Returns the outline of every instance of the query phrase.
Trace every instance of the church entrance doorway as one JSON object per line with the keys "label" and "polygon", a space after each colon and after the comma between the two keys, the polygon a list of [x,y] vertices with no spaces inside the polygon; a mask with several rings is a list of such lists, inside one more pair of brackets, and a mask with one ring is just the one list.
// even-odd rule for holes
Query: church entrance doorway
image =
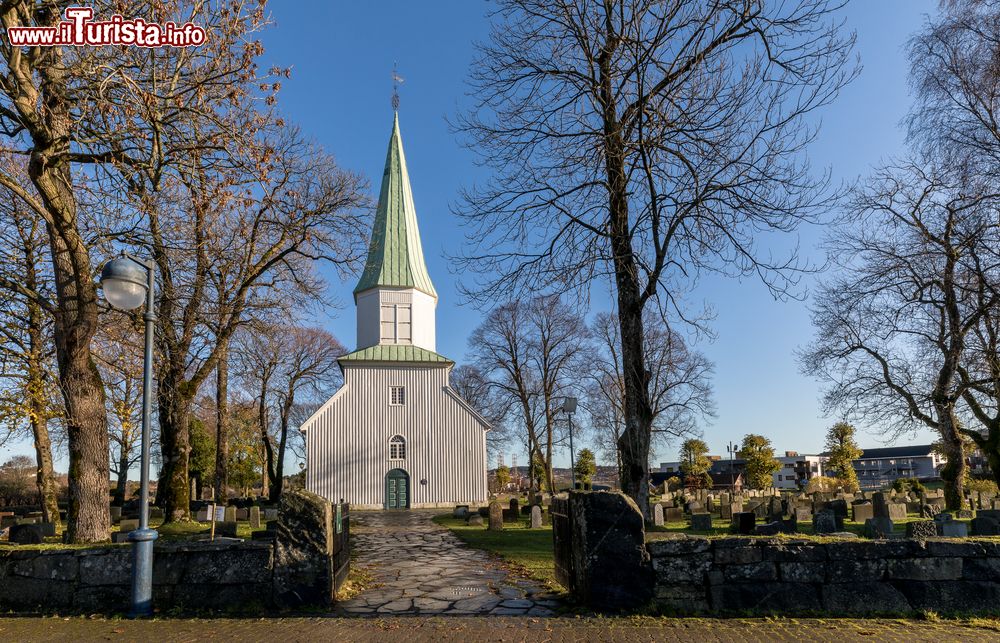
{"label": "church entrance doorway", "polygon": [[393,469],[386,475],[385,482],[385,503],[386,509],[407,509],[409,506],[409,476],[403,469]]}

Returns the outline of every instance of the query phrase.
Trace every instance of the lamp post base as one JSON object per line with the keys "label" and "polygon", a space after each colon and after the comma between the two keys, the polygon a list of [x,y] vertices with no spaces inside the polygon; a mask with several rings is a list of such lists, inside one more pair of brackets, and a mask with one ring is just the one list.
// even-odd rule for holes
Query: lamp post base
{"label": "lamp post base", "polygon": [[132,577],[132,598],[129,616],[133,618],[147,617],[153,615],[152,590],[153,558],[154,541],[158,538],[158,531],[147,528],[133,531],[129,534],[128,538],[133,544]]}

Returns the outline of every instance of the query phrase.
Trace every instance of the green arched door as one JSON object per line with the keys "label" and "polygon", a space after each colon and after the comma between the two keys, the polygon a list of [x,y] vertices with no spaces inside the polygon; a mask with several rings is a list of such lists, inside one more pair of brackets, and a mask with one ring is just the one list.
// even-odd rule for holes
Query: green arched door
{"label": "green arched door", "polygon": [[393,469],[386,475],[385,482],[385,505],[386,509],[405,509],[409,507],[409,478],[407,473],[401,469]]}

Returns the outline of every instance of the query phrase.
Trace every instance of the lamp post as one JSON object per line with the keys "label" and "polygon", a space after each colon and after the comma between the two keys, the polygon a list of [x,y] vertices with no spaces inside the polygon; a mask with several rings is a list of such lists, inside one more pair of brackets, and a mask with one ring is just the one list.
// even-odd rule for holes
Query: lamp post
{"label": "lamp post", "polygon": [[577,407],[577,398],[573,397],[565,397],[562,409],[567,414],[569,423],[569,432],[571,456],[571,471],[572,489],[576,489],[575,457],[573,443],[573,432],[572,415],[575,411]]}
{"label": "lamp post", "polygon": [[105,297],[111,306],[123,310],[134,310],[145,302],[146,306],[143,318],[145,323],[143,378],[139,527],[127,537],[133,544],[131,617],[152,616],[152,577],[153,545],[158,536],[157,532],[149,527],[149,480],[153,334],[156,317],[154,311],[155,268],[152,261],[143,262],[126,255],[109,261],[102,270],[101,283]]}
{"label": "lamp post", "polygon": [[730,458],[731,487],[731,492],[735,493],[735,479],[734,458],[735,454],[738,450],[738,445],[730,441],[727,446],[727,451],[729,452]]}

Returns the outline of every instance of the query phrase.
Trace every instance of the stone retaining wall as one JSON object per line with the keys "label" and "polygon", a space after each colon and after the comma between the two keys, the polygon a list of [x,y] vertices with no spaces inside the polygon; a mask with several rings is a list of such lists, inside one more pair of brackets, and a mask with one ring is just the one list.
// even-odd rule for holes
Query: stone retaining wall
{"label": "stone retaining wall", "polygon": [[[127,610],[130,598],[131,568],[131,547],[127,545],[111,545],[103,547],[71,549],[53,549],[21,548],[0,550],[0,609],[16,611],[54,611],[115,612]],[[270,543],[249,542],[225,544],[199,543],[163,543],[156,546],[154,554],[154,604],[160,608],[248,611],[253,609],[272,606],[273,547]]]}
{"label": "stone retaining wall", "polygon": [[574,491],[553,504],[554,548],[559,579],[581,602],[597,609],[648,609],[668,613],[701,614],[804,614],[821,612],[840,615],[901,614],[924,611],[992,615],[1000,614],[1000,539],[859,540],[813,540],[797,538],[695,537],[681,535],[647,542],[639,511],[629,499],[618,493]]}
{"label": "stone retaining wall", "polygon": [[655,576],[653,606],[664,611],[690,613],[777,613],[896,614],[924,611],[993,614],[1000,612],[1000,542],[985,540],[914,540],[818,542],[805,540],[748,538],[678,538],[647,543]]}
{"label": "stone retaining wall", "polygon": [[[272,608],[330,607],[349,567],[349,505],[334,506],[319,496],[300,490],[283,494],[276,532],[271,541],[156,542],[153,559],[153,601],[157,610],[217,610],[236,613],[253,613]],[[131,546],[126,544],[71,548],[25,546],[0,549],[0,611],[85,612],[112,613],[128,611],[131,593]]]}

